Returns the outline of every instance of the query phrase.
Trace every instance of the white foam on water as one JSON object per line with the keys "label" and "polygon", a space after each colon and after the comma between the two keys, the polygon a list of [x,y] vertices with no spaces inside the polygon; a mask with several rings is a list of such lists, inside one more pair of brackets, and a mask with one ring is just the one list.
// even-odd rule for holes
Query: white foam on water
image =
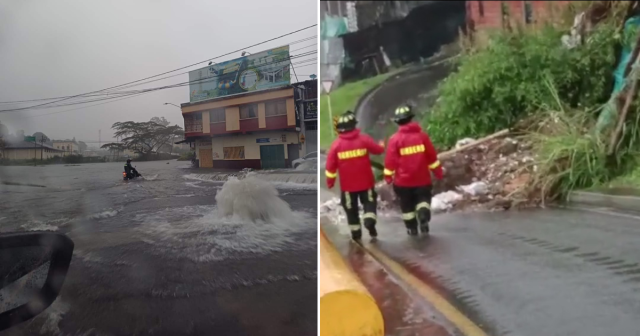
{"label": "white foam on water", "polygon": [[53,225],[41,221],[33,220],[21,226],[21,228],[25,229],[27,231],[57,231],[60,227]]}
{"label": "white foam on water", "polygon": [[61,331],[59,327],[59,324],[65,314],[69,311],[70,305],[62,301],[62,297],[59,296],[53,303],[53,304],[44,311],[40,316],[47,318],[41,327],[40,334],[61,335]]}
{"label": "white foam on water", "polygon": [[159,175],[160,174],[154,174],[156,175],[152,175],[148,176],[144,175],[143,178],[145,180],[151,181],[156,180]]}
{"label": "white foam on water", "polygon": [[199,182],[185,182],[185,185],[196,188],[205,188],[205,187],[198,185],[201,183]]}
{"label": "white foam on water", "polygon": [[119,212],[118,210],[110,209],[94,214],[93,214],[87,217],[90,219],[103,219],[110,218],[116,216]]}
{"label": "white foam on water", "polygon": [[250,176],[241,180],[232,178],[224,184],[220,192],[217,193],[216,198],[218,208],[225,217],[234,217],[244,221],[250,221],[254,222],[258,221],[273,222],[277,221],[292,222],[296,220],[288,204],[280,198],[277,189],[270,183],[262,180],[254,176]]}
{"label": "white foam on water", "polygon": [[298,233],[308,230],[316,225],[315,217],[307,213],[292,211],[287,203],[281,200],[275,187],[268,182],[250,178],[242,180],[233,179],[227,182],[216,196],[217,206],[191,206],[179,208],[169,208],[151,213],[138,214],[133,219],[141,224],[137,229],[145,235],[157,247],[154,251],[179,257],[187,258],[199,262],[243,258],[250,254],[267,254],[279,251],[301,249],[307,248],[294,236]]}

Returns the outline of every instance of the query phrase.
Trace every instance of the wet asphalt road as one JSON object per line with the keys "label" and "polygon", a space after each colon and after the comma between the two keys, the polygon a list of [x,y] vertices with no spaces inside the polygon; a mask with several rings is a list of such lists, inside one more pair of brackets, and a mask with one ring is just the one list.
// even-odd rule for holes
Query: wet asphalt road
{"label": "wet asphalt road", "polygon": [[168,164],[164,161],[135,163],[137,167],[147,179],[125,183],[121,180],[122,163],[37,167],[0,167],[0,179],[46,185],[47,188],[0,186],[0,232],[50,230],[66,233],[76,243],[72,263],[60,297],[51,307],[33,320],[0,333],[6,335],[311,335],[316,334],[317,302],[317,267],[316,190],[297,186],[279,186],[280,197],[289,204],[297,221],[293,223],[244,223],[224,218],[217,212],[215,196],[224,183],[193,179],[205,171],[186,169],[187,163],[173,161]]}
{"label": "wet asphalt road", "polygon": [[[406,235],[402,222],[390,217],[381,216],[379,227],[379,238],[375,246],[423,282],[436,289],[452,304],[491,335],[559,336],[564,335],[594,336],[611,334],[618,335],[640,335],[640,233],[640,218],[625,214],[563,209],[547,209],[518,212],[472,213],[445,214],[434,216],[431,237],[411,238]],[[394,323],[404,329],[413,328],[416,323],[407,318],[419,312],[425,317],[431,316],[432,325],[450,326],[440,320],[434,307],[426,308],[418,303],[431,304],[413,294],[417,302],[412,304],[423,307],[403,317],[393,317]],[[361,259],[353,248],[347,251],[343,248],[343,252],[355,267],[362,267],[352,261]],[[342,245],[347,239],[348,229],[341,227],[339,236],[331,237]],[[366,270],[356,271],[360,274],[372,273]],[[372,275],[363,282],[371,284]],[[376,286],[368,285],[373,294]],[[400,301],[398,308],[407,306]]]}

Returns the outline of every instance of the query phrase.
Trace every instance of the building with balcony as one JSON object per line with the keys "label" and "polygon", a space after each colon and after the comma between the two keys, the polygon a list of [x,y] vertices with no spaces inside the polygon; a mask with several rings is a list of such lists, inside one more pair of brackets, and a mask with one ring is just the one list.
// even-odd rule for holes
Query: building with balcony
{"label": "building with balcony", "polygon": [[184,142],[190,142],[194,148],[199,167],[226,169],[241,169],[245,168],[262,169],[269,169],[291,167],[291,161],[307,154],[301,142],[301,123],[302,115],[296,107],[294,85],[255,92],[250,92],[196,102],[180,104],[184,120],[185,138]]}

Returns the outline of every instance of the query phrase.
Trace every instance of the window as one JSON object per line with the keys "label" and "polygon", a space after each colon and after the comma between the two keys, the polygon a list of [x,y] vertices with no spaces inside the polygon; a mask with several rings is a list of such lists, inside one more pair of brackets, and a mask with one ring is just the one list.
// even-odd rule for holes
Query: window
{"label": "window", "polygon": [[282,115],[286,115],[287,111],[286,110],[286,101],[284,100],[276,100],[274,101],[270,101],[265,103],[265,113],[266,117],[273,116]]}
{"label": "window", "polygon": [[483,1],[476,1],[478,2],[479,10],[479,17],[484,17],[484,8]]}
{"label": "window", "polygon": [[225,122],[226,118],[225,111],[224,107],[219,109],[215,109],[210,111],[210,123],[212,123]]}
{"label": "window", "polygon": [[258,111],[257,104],[247,104],[249,105],[244,105],[240,106],[240,119],[246,119],[257,118],[258,116]]}
{"label": "window", "polygon": [[244,151],[244,146],[239,146],[235,147],[223,147],[223,151],[224,159],[227,160],[232,160],[243,159],[245,158]]}
{"label": "window", "polygon": [[317,152],[311,152],[313,153],[308,153],[308,154],[304,156],[305,161],[306,160],[314,158],[317,158]]}
{"label": "window", "polygon": [[531,24],[533,21],[533,10],[531,1],[524,1],[524,13],[525,23],[527,24]]}

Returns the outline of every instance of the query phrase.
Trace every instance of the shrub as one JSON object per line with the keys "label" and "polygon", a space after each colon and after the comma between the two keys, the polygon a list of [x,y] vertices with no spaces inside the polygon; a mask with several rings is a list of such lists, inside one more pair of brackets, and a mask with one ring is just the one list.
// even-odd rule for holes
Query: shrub
{"label": "shrub", "polygon": [[458,70],[439,85],[439,97],[432,112],[425,117],[423,122],[437,147],[450,148],[459,138],[484,136],[509,127],[539,111],[546,105],[552,105],[544,79],[550,80],[556,89],[558,99],[572,108],[589,108],[604,103],[611,94],[612,74],[615,60],[614,47],[618,41],[615,24],[605,22],[598,25],[589,37],[587,44],[569,50],[561,44],[561,37],[567,30],[548,25],[536,30],[520,29],[514,32],[501,31],[494,34],[485,48],[467,53],[460,58]]}

